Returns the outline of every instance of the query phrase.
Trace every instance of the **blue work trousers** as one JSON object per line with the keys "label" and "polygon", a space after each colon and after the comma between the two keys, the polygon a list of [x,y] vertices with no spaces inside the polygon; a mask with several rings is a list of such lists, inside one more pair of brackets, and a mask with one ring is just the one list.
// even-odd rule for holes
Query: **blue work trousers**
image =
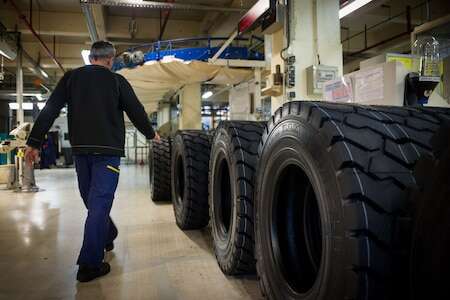
{"label": "blue work trousers", "polygon": [[115,192],[118,184],[119,174],[120,157],[113,156],[93,155],[78,155],[74,157],[80,193],[88,212],[87,218],[85,223],[83,244],[78,259],[77,264],[81,265],[98,266],[103,262],[105,245],[112,242],[117,236],[118,232],[115,225],[110,217],[110,213],[112,206]]}

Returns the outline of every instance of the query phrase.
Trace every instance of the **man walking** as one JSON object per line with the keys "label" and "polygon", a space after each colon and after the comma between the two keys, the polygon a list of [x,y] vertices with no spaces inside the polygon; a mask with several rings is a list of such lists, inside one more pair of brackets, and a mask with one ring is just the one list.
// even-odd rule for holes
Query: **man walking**
{"label": "man walking", "polygon": [[113,242],[118,233],[117,228],[109,216],[118,182],[120,170],[120,157],[124,155],[125,131],[123,111],[137,128],[148,139],[159,139],[159,135],[154,131],[143,107],[137,98],[132,88],[125,78],[118,74],[111,72],[115,51],[113,44],[101,41],[93,43],[90,54],[90,60],[91,64],[68,72],[61,79],[35,123],[27,143],[25,158],[28,163],[36,161],[39,155],[39,149],[46,134],[59,114],[62,108],[67,105],[67,111],[70,141],[72,146],[81,197],[88,211],[88,215],[85,224],[83,244],[77,262],[79,268],[76,279],[81,282],[86,282],[107,274],[110,270],[109,263],[103,262],[104,256],[104,251],[111,251],[114,247]]}

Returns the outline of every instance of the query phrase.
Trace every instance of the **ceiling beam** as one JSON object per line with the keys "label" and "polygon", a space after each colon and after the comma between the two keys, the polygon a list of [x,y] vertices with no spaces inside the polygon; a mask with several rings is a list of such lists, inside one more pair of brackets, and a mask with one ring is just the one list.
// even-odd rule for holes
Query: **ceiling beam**
{"label": "ceiling beam", "polygon": [[[87,39],[90,37],[83,13],[53,12],[41,11],[40,35],[47,37],[78,37]],[[171,39],[196,36],[200,34],[200,22],[192,20],[178,20],[172,19],[170,25],[166,29],[164,35],[164,39]],[[157,40],[160,33],[159,18],[152,18],[136,17],[135,19],[138,27],[138,31],[135,37],[136,41],[141,41],[149,42]],[[130,41],[129,24],[129,17],[121,16],[108,16],[107,20],[106,37],[109,40],[124,39]],[[0,10],[0,19],[7,29],[13,31],[18,24],[17,30],[26,35],[31,34],[31,31],[21,23],[17,23],[17,19],[10,9]]]}
{"label": "ceiling beam", "polygon": [[107,6],[116,6],[129,7],[140,8],[163,9],[168,9],[191,10],[215,11],[230,12],[238,12],[247,11],[249,8],[240,8],[224,7],[205,5],[199,4],[177,3],[160,2],[154,1],[130,0],[80,0],[80,3],[97,4],[101,4]]}
{"label": "ceiling beam", "polygon": [[[201,32],[204,34],[208,34],[213,27],[220,22],[223,21],[226,14],[225,12],[213,12],[206,14],[202,21],[201,28]],[[233,4],[235,4],[235,0],[230,0],[223,6],[227,7],[233,7]],[[246,12],[243,9],[242,13]]]}
{"label": "ceiling beam", "polygon": [[40,45],[47,54],[58,67],[64,72],[66,72],[61,64],[57,59],[55,55],[48,47],[42,39],[40,35],[35,31],[32,25],[21,12],[17,5],[16,4],[13,0],[9,0],[16,13],[19,18],[37,39]]}
{"label": "ceiling beam", "polygon": [[[166,27],[172,11],[171,9],[168,9],[164,11],[165,12],[160,11],[160,17],[161,19],[164,14],[164,19],[160,24],[160,33],[158,39],[158,40],[162,40]],[[172,3],[175,1],[173,0],[166,0],[166,2],[170,2]]]}

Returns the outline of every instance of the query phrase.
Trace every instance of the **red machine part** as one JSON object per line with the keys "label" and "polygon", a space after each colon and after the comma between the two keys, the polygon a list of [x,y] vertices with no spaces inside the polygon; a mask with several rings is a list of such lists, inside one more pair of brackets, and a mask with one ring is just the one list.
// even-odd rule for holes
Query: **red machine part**
{"label": "red machine part", "polygon": [[271,0],[259,0],[242,18],[239,22],[238,27],[238,33],[241,34],[250,29],[251,29],[254,24],[271,8]]}

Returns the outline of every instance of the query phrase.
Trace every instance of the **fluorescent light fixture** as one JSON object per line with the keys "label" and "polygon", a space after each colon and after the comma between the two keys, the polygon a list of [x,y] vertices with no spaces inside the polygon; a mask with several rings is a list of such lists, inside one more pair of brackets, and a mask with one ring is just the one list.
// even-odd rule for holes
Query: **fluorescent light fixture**
{"label": "fluorescent light fixture", "polygon": [[49,78],[49,76],[41,67],[37,66],[33,67],[28,67],[28,71],[29,70],[34,74],[38,76],[41,75],[46,78]]}
{"label": "fluorescent light fixture", "polygon": [[[23,110],[32,110],[33,108],[33,103],[29,102],[26,102],[22,103],[22,106]],[[12,110],[18,110],[19,106],[19,104],[17,103],[9,103],[9,108]]]}
{"label": "fluorescent light fixture", "polygon": [[[23,110],[33,110],[33,103],[29,102],[24,102],[22,106],[23,108]],[[9,103],[9,108],[12,110],[17,110],[19,106],[18,103]],[[46,103],[42,102],[41,103],[37,103],[39,110],[41,110],[45,107]]]}
{"label": "fluorescent light fixture", "polygon": [[213,93],[212,91],[208,91],[206,92],[202,95],[202,99],[206,99],[210,98],[213,94]]}
{"label": "fluorescent light fixture", "polygon": [[0,55],[1,55],[12,61],[13,60],[17,57],[17,53],[6,41],[2,40],[0,40]]}
{"label": "fluorescent light fixture", "polygon": [[7,55],[4,51],[0,49],[0,55],[4,56],[5,57],[10,60],[13,60],[12,57]]}
{"label": "fluorescent light fixture", "polygon": [[82,57],[84,61],[85,65],[91,65],[89,58],[90,52],[90,50],[82,50],[81,53]]}
{"label": "fluorescent light fixture", "polygon": [[49,75],[42,69],[40,69],[40,72],[42,75],[43,76],[46,78],[49,78]]}
{"label": "fluorescent light fixture", "polygon": [[339,18],[341,19],[348,15],[364,6],[372,1],[373,0],[354,0],[340,9],[339,12]]}
{"label": "fluorescent light fixture", "polygon": [[[23,93],[22,96],[27,97],[35,97],[40,101],[44,100],[44,95],[40,93]],[[13,97],[17,96],[17,93],[10,93],[5,95],[10,96],[15,96]]]}

